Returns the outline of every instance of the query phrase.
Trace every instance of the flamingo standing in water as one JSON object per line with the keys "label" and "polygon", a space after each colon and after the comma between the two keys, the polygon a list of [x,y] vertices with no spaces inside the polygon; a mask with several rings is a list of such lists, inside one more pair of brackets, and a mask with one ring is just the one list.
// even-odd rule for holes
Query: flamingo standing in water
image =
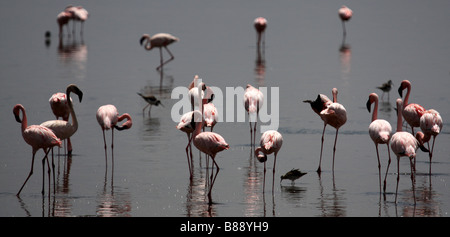
{"label": "flamingo standing in water", "polygon": [[[169,62],[174,59],[174,57],[172,53],[168,50],[167,46],[175,42],[179,41],[179,38],[167,33],[159,33],[150,37],[150,35],[146,34],[143,35],[140,40],[140,44],[143,45],[146,50],[150,50],[155,47],[158,47],[160,50],[160,64],[156,69],[158,70],[165,64]],[[164,62],[163,63],[163,59],[162,48],[165,48],[168,53],[170,54],[171,58]]]}
{"label": "flamingo standing in water", "polygon": [[[112,133],[111,146],[112,152],[114,147],[114,128],[120,131],[123,130],[132,128],[132,121],[131,117],[128,113],[124,113],[120,117],[117,109],[114,105],[109,104],[105,105],[99,107],[96,114],[96,118],[102,130],[103,134],[105,154],[105,161],[107,165],[107,148],[105,134],[105,130],[111,129]],[[127,119],[127,121],[120,126],[117,126],[117,123],[123,121],[121,120]],[[114,156],[112,159],[112,164],[114,167]]]}
{"label": "flamingo standing in water", "polygon": [[[68,104],[66,94],[61,92],[57,92],[52,95],[49,100],[50,105],[51,109],[57,120],[61,117],[63,121],[67,121],[69,120],[70,112],[70,108]],[[68,143],[70,143],[70,138],[71,137],[67,138]],[[70,97],[71,102],[73,102],[71,98]]]}
{"label": "flamingo standing in water", "polygon": [[67,25],[68,33],[69,35],[70,33],[68,27],[68,22],[72,19],[73,15],[73,12],[65,11],[61,11],[57,16],[57,21],[59,29],[59,37],[61,38],[63,35],[63,29],[64,25]]}
{"label": "flamingo standing in water", "polygon": [[[217,133],[213,132],[202,132],[202,128],[204,127],[203,104],[206,103],[207,99],[201,98],[199,94],[198,97],[199,103],[201,107],[200,111],[196,110],[192,115],[191,123],[193,121],[195,128],[191,138],[193,142],[195,147],[202,152],[203,152],[211,157],[213,162],[212,167],[216,166],[217,171],[213,180],[213,172],[211,175],[211,184],[208,196],[211,204],[211,192],[215,179],[219,171],[219,167],[215,159],[217,153],[221,151],[229,149],[229,145],[221,135]],[[199,91],[204,85],[201,82],[198,86]]]}
{"label": "flamingo standing in water", "polygon": [[[33,173],[34,161],[35,155],[38,150],[42,148],[45,152],[45,156],[42,161],[43,173],[43,179],[42,194],[44,194],[44,163],[46,158],[48,164],[48,159],[47,155],[52,147],[57,146],[61,147],[62,142],[54,133],[51,129],[38,125],[32,125],[28,126],[27,122],[27,118],[26,114],[25,109],[21,104],[16,104],[13,109],[13,113],[17,122],[21,123],[21,129],[22,135],[26,143],[32,147],[32,160],[31,169],[25,181],[20,189],[16,195],[19,196],[26,183]],[[21,120],[20,116],[20,112],[22,112],[23,116]],[[50,172],[50,167],[48,171]]]}
{"label": "flamingo standing in water", "polygon": [[[428,137],[427,141],[428,145],[430,163],[430,167],[429,170],[431,175],[431,164],[434,147],[435,139],[442,129],[443,125],[443,121],[441,116],[440,116],[439,112],[433,109],[432,109],[425,111],[425,113],[421,116],[420,121],[420,127],[424,135],[424,136]],[[429,141],[432,135],[433,139],[431,150],[429,146]]]}
{"label": "flamingo standing in water", "polygon": [[188,138],[188,143],[186,147],[186,152],[189,170],[190,174],[190,178],[192,178],[193,177],[191,159],[192,161],[192,151],[191,140],[191,136],[195,129],[195,125],[194,121],[192,121],[194,111],[190,111],[182,115],[180,119],[180,121],[176,127],[177,129],[186,133]]}
{"label": "flamingo standing in water", "polygon": [[267,26],[267,20],[263,17],[257,17],[254,21],[254,26],[256,30],[257,34],[257,43],[258,49],[260,46],[262,41],[262,43],[264,48],[265,42],[265,30]]}
{"label": "flamingo standing in water", "polygon": [[380,192],[381,194],[381,165],[380,161],[378,148],[378,144],[387,144],[388,154],[389,158],[384,181],[383,189],[384,193],[386,189],[386,181],[387,175],[391,161],[389,145],[390,135],[391,137],[392,128],[389,122],[383,119],[377,119],[378,105],[378,95],[375,93],[371,93],[367,102],[366,106],[370,114],[371,108],[371,104],[375,103],[372,117],[372,121],[369,127],[369,134],[371,138],[375,144],[378,161],[379,176]]}
{"label": "flamingo standing in water", "polygon": [[72,14],[72,19],[74,22],[73,32],[74,30],[75,32],[75,21],[77,21],[81,22],[80,33],[82,36],[83,34],[84,23],[88,18],[88,16],[89,14],[87,10],[81,6],[74,6],[68,5],[70,6],[66,7],[66,11],[71,12]]}
{"label": "flamingo standing in water", "polygon": [[307,100],[303,101],[306,103],[310,103],[312,110],[317,113],[324,122],[324,126],[322,134],[321,144],[321,148],[319,166],[317,170],[320,176],[321,170],[321,165],[323,146],[325,129],[327,124],[331,125],[336,129],[336,133],[334,145],[333,150],[333,172],[334,170],[334,165],[336,146],[339,128],[346,123],[347,118],[346,114],[346,110],[344,106],[338,103],[337,102],[337,89],[333,87],[332,91],[333,97],[333,103],[329,98],[320,93],[315,101]]}
{"label": "flamingo standing in water", "polygon": [[[256,130],[256,126],[260,108],[263,105],[264,97],[263,93],[258,89],[248,84],[246,90],[244,94],[244,102],[245,108],[249,116],[249,120],[251,139],[251,143],[255,145]],[[253,133],[252,130],[252,123],[250,118],[250,114],[254,115],[255,114],[256,114],[255,123],[254,121]]]}
{"label": "flamingo standing in water", "polygon": [[273,176],[272,190],[273,192],[274,184],[275,170],[277,155],[279,151],[281,148],[283,142],[283,138],[281,134],[277,131],[273,130],[268,130],[262,134],[260,141],[260,147],[255,148],[255,155],[260,162],[264,162],[264,172],[263,191],[265,187],[266,162],[267,160],[267,155],[274,153]]}
{"label": "flamingo standing in water", "polygon": [[397,182],[396,191],[395,202],[397,202],[397,197],[398,185],[400,177],[399,167],[400,157],[405,156],[410,159],[411,177],[414,199],[414,203],[416,203],[415,197],[414,186],[414,169],[413,160],[416,156],[416,151],[419,147],[426,152],[426,150],[423,146],[419,146],[419,142],[412,134],[404,131],[402,131],[402,99],[398,98],[396,102],[397,110],[397,128],[396,133],[393,134],[390,141],[390,145],[392,150],[397,156]]}
{"label": "flamingo standing in water", "polygon": [[[54,132],[57,137],[63,140],[67,139],[68,153],[69,155],[72,154],[72,145],[69,139],[78,129],[78,123],[76,115],[73,106],[71,99],[67,100],[67,101],[71,116],[72,116],[72,123],[62,120],[52,120],[44,122],[40,125],[49,128]],[[69,84],[66,89],[66,98],[70,98],[70,93],[72,92],[78,95],[80,103],[82,101],[83,93],[75,84]]]}
{"label": "flamingo standing in water", "polygon": [[350,20],[353,14],[353,11],[349,8],[347,6],[343,5],[338,11],[338,13],[342,23],[344,37],[346,35],[346,31],[345,22]]}
{"label": "flamingo standing in water", "polygon": [[401,108],[402,114],[404,118],[411,127],[412,131],[413,136],[414,134],[414,127],[420,127],[420,117],[424,114],[425,110],[424,107],[418,104],[412,103],[409,104],[409,98],[411,90],[411,85],[410,81],[406,80],[403,80],[398,90],[400,97],[402,97],[402,93],[404,89],[407,89],[407,93],[403,102],[403,108]]}
{"label": "flamingo standing in water", "polygon": [[219,118],[218,116],[218,112],[214,104],[212,103],[208,103],[203,105],[203,114],[205,122],[204,125],[206,127],[210,127],[210,131],[212,132],[214,127],[217,123]]}

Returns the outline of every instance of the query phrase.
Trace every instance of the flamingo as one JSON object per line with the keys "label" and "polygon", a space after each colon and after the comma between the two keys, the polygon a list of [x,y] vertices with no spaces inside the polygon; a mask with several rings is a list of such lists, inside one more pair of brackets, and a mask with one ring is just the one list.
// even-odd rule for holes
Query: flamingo
{"label": "flamingo", "polygon": [[[211,88],[204,83],[203,83],[201,77],[200,79],[198,75],[195,75],[193,80],[188,86],[188,91],[189,89],[188,95],[190,99],[191,103],[191,107],[193,111],[196,106],[199,107],[198,99],[199,93],[200,91],[201,95],[201,98],[204,99],[206,98],[206,102],[204,103],[208,103],[212,102],[215,96]],[[199,90],[198,85],[201,85],[201,90]]]}
{"label": "flamingo", "polygon": [[[264,98],[264,96],[262,92],[258,89],[248,84],[246,88],[246,90],[244,94],[244,102],[245,108],[249,116],[249,120],[251,139],[252,144],[255,144],[257,118],[259,114],[259,111],[263,104]],[[254,123],[253,132],[252,134],[252,127],[250,118],[250,114],[255,114],[256,112],[256,118]]]}
{"label": "flamingo", "polygon": [[[65,11],[73,13],[71,19],[74,20],[74,26],[75,26],[75,21],[79,21],[81,22],[81,26],[80,33],[82,36],[83,32],[84,23],[88,18],[88,16],[89,14],[87,10],[81,6],[74,6],[70,5],[66,7]],[[73,26],[73,31],[75,31],[75,27],[74,28]]]}
{"label": "flamingo", "polygon": [[[63,35],[63,28],[66,24],[68,29],[68,22],[72,19],[73,15],[73,12],[63,11],[57,15],[57,21],[59,28],[59,37],[61,38]],[[68,31],[69,33],[69,28]]]}
{"label": "flamingo", "polygon": [[[51,129],[55,134],[59,138],[63,140],[67,139],[68,153],[69,155],[72,154],[72,145],[69,139],[78,129],[78,123],[76,115],[74,110],[73,105],[71,100],[67,100],[70,112],[72,116],[72,123],[62,120],[51,120],[41,123],[40,125]],[[66,89],[66,98],[70,98],[70,93],[72,92],[78,95],[80,103],[82,101],[83,93],[75,84],[69,84]]]}
{"label": "flamingo", "polygon": [[429,143],[431,136],[433,136],[433,140],[431,150],[429,151],[430,167],[430,174],[431,172],[431,164],[434,147],[435,139],[442,129],[443,125],[443,121],[441,116],[440,116],[439,112],[433,109],[432,109],[425,111],[425,113],[421,116],[420,121],[420,127],[424,135],[424,136],[428,137],[428,141],[425,142]]}
{"label": "flamingo", "polygon": [[[50,105],[51,109],[57,120],[58,120],[60,116],[64,121],[68,121],[69,120],[70,112],[70,108],[68,104],[66,94],[61,92],[57,92],[52,95],[49,100]],[[70,142],[70,137],[66,139]],[[71,98],[70,97],[71,102],[73,102]]]}
{"label": "flamingo", "polygon": [[395,202],[397,202],[397,197],[398,185],[400,177],[399,167],[400,157],[405,156],[410,159],[411,177],[414,199],[414,203],[416,203],[414,191],[414,169],[413,160],[416,156],[416,150],[420,147],[423,151],[427,151],[423,146],[419,146],[419,141],[410,133],[402,131],[402,108],[403,104],[402,99],[398,98],[396,101],[397,111],[397,128],[396,133],[393,134],[390,140],[390,144],[392,151],[396,154],[397,158],[397,184],[396,191]]}
{"label": "flamingo", "polygon": [[353,11],[349,8],[347,6],[343,5],[338,11],[338,13],[342,23],[344,37],[346,35],[346,31],[345,22],[350,20],[353,14]]}
{"label": "flamingo", "polygon": [[[186,133],[188,138],[188,143],[186,147],[186,152],[189,170],[190,174],[190,178],[192,178],[193,177],[191,160],[192,158],[191,137],[191,136],[195,129],[195,125],[194,121],[192,121],[194,111],[190,111],[182,115],[180,119],[180,121],[176,127],[177,129]],[[190,156],[189,153],[189,149],[190,151]]]}
{"label": "flamingo", "polygon": [[404,89],[407,89],[407,93],[403,102],[403,107],[401,110],[404,118],[411,127],[412,131],[413,136],[414,134],[414,127],[420,127],[420,117],[424,114],[425,110],[424,107],[418,104],[413,103],[409,104],[409,98],[411,90],[411,85],[410,81],[406,80],[403,80],[398,90],[400,97],[402,97],[402,93]]}
{"label": "flamingo", "polygon": [[[217,171],[215,176],[216,178],[220,168],[215,160],[216,154],[221,151],[229,149],[229,145],[221,135],[217,133],[213,132],[202,132],[202,128],[204,127],[203,106],[207,99],[203,98],[202,99],[198,93],[198,98],[201,109],[200,111],[196,110],[192,115],[191,123],[194,122],[195,128],[191,138],[193,142],[195,147],[202,152],[210,156],[213,162],[212,167],[216,166]],[[211,192],[215,179],[215,177],[213,181],[213,174],[211,174],[211,184],[208,196],[211,203]],[[198,86],[198,90],[202,89],[204,83],[200,83]]]}
{"label": "flamingo", "polygon": [[211,132],[212,132],[215,125],[217,124],[218,120],[218,112],[214,104],[212,103],[206,103],[203,108],[204,111],[203,114],[205,122],[203,126],[210,127]]}
{"label": "flamingo", "polygon": [[391,161],[389,145],[390,135],[391,137],[392,128],[389,122],[383,119],[377,119],[378,105],[378,95],[375,93],[371,93],[367,102],[366,106],[370,114],[371,108],[371,104],[375,103],[372,117],[372,121],[369,127],[369,134],[371,138],[375,144],[378,161],[379,176],[380,192],[381,194],[381,167],[378,149],[378,144],[386,144],[387,146],[389,159],[386,171],[386,175],[384,181],[383,190],[385,193],[386,187],[386,181],[387,175]]}
{"label": "flamingo", "polygon": [[272,190],[273,192],[274,184],[275,170],[277,155],[279,151],[281,148],[283,142],[283,138],[282,136],[278,131],[274,130],[268,130],[262,134],[260,141],[260,147],[255,148],[255,155],[260,162],[264,162],[264,173],[263,190],[265,186],[266,163],[267,159],[267,155],[274,153],[273,177]]}
{"label": "flamingo", "polygon": [[[150,37],[148,34],[143,34],[143,35],[140,40],[140,44],[143,45],[146,50],[150,50],[155,47],[158,47],[160,50],[160,64],[161,65],[156,68],[158,70],[165,64],[169,62],[174,59],[174,57],[172,53],[168,50],[167,46],[175,42],[179,41],[179,38],[167,33],[158,33]],[[165,48],[168,53],[170,54],[171,58],[164,62],[163,61],[162,48]]]}
{"label": "flamingo", "polygon": [[146,108],[150,106],[150,107],[148,112],[150,116],[150,113],[152,105],[158,106],[159,105],[164,106],[161,102],[161,101],[157,99],[154,95],[147,96],[142,94],[138,92],[137,94],[143,98],[148,104],[143,108],[143,112],[144,112]]}
{"label": "flamingo", "polygon": [[262,38],[262,43],[264,47],[265,41],[265,30],[267,26],[267,20],[263,17],[257,17],[254,21],[254,26],[256,30],[257,34],[257,43],[258,47],[260,47],[261,41]]}
{"label": "flamingo", "polygon": [[[34,161],[35,155],[38,150],[42,148],[45,153],[45,155],[42,161],[42,166],[44,170],[44,163],[46,158],[48,163],[48,156],[51,147],[57,146],[61,147],[62,142],[54,133],[51,129],[38,125],[32,125],[28,126],[27,122],[27,118],[26,114],[25,109],[21,104],[16,104],[13,109],[13,113],[17,122],[21,123],[21,129],[22,135],[26,143],[32,147],[32,160],[31,169],[25,181],[20,189],[16,195],[19,196],[26,183],[33,173]],[[42,194],[44,194],[44,178],[43,176],[43,181]],[[20,116],[20,112],[22,112],[23,116],[21,120]],[[43,172],[44,177],[44,171]]]}
{"label": "flamingo", "polygon": [[333,103],[329,98],[320,93],[315,101],[307,100],[303,102],[310,103],[312,110],[317,113],[324,122],[323,133],[322,131],[321,148],[319,166],[317,170],[320,176],[321,170],[321,165],[323,146],[325,129],[327,124],[331,125],[336,129],[336,133],[333,151],[333,172],[334,170],[334,165],[336,146],[339,128],[346,123],[347,118],[346,114],[346,110],[344,106],[338,103],[337,102],[337,89],[333,87],[332,91],[333,97]]}
{"label": "flamingo", "polygon": [[[96,113],[96,117],[99,124],[102,130],[103,134],[105,153],[105,161],[107,165],[107,148],[105,134],[105,130],[111,129],[112,133],[111,146],[112,151],[114,147],[114,128],[120,131],[123,130],[132,128],[132,121],[131,116],[127,113],[125,113],[120,116],[115,106],[110,104],[100,106]],[[117,126],[117,123],[123,121],[121,120],[127,119],[127,121],[120,126]],[[112,159],[112,163],[114,166],[114,159]]]}

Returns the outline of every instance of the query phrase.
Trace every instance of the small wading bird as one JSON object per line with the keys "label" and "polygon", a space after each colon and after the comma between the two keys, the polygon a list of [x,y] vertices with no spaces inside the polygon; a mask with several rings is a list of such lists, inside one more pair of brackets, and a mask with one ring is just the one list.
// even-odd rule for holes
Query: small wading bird
{"label": "small wading bird", "polygon": [[416,203],[415,197],[414,184],[414,169],[413,160],[416,156],[416,151],[419,147],[425,152],[429,151],[422,146],[419,146],[419,141],[410,133],[402,131],[402,101],[399,97],[396,102],[397,110],[397,128],[396,133],[393,134],[390,141],[390,145],[392,150],[397,156],[397,182],[395,199],[395,203],[397,203],[397,199],[398,185],[400,177],[399,167],[400,157],[405,156],[409,158],[410,160],[412,188],[414,199],[414,203]]}
{"label": "small wading bird", "polygon": [[325,130],[327,123],[336,129],[336,133],[333,150],[333,173],[334,171],[334,161],[335,157],[336,145],[338,134],[339,128],[346,123],[347,118],[346,114],[346,110],[343,105],[337,103],[337,89],[333,87],[332,91],[333,97],[333,102],[326,96],[320,93],[315,101],[308,100],[302,101],[306,103],[310,103],[312,110],[317,113],[324,122],[323,133],[322,131],[321,148],[319,164],[317,171],[320,176],[321,170],[321,165],[323,146]]}
{"label": "small wading bird", "polygon": [[[76,115],[73,106],[71,99],[67,100],[67,101],[71,117],[72,115],[72,124],[68,121],[60,120],[52,120],[41,123],[40,125],[49,128],[54,132],[56,136],[62,140],[67,139],[67,150],[68,155],[72,155],[72,146],[71,142],[69,138],[78,130],[78,123]],[[82,100],[83,93],[75,84],[69,84],[66,89],[66,98],[70,98],[70,93],[72,92],[78,95],[80,104]]]}
{"label": "small wading bird", "polygon": [[418,104],[412,103],[409,104],[409,98],[411,90],[411,85],[410,81],[406,80],[403,80],[398,90],[400,97],[402,97],[402,93],[404,89],[407,89],[407,93],[403,102],[403,108],[400,108],[401,111],[403,116],[407,123],[411,126],[412,132],[413,136],[414,134],[414,127],[420,127],[420,118],[425,112],[425,111],[424,107]]}
{"label": "small wading bird", "polygon": [[294,184],[294,181],[307,174],[306,172],[302,172],[298,169],[291,169],[293,170],[289,171],[285,174],[280,177],[280,183],[281,183],[283,179],[287,179],[291,180],[292,184]]}
{"label": "small wading bird", "polygon": [[[21,131],[24,141],[32,147],[32,160],[31,169],[25,181],[20,189],[16,195],[19,196],[22,190],[29,179],[33,173],[34,161],[35,155],[38,150],[42,148],[44,151],[45,155],[42,161],[43,175],[43,179],[42,194],[44,194],[44,163],[46,159],[48,165],[48,159],[47,155],[52,147],[57,146],[61,147],[62,142],[53,132],[51,129],[38,125],[32,125],[28,126],[27,122],[27,118],[26,114],[25,109],[21,104],[16,104],[13,109],[13,113],[17,122],[21,123]],[[20,117],[20,112],[22,112],[22,120]],[[48,167],[49,171],[50,173],[50,167]]]}
{"label": "small wading bird", "polygon": [[[158,47],[160,50],[160,65],[156,68],[157,70],[161,69],[163,65],[169,62],[174,59],[174,57],[172,53],[168,50],[167,46],[175,42],[179,41],[179,38],[176,37],[170,34],[164,33],[159,33],[150,37],[150,35],[146,34],[143,35],[140,40],[140,44],[143,45],[146,50],[150,50],[154,48],[154,47]],[[163,57],[162,48],[165,48],[168,53],[170,54],[171,58],[164,62]]]}
{"label": "small wading bird", "polygon": [[261,44],[261,42],[264,48],[265,42],[265,30],[267,26],[267,20],[263,17],[257,17],[254,21],[254,26],[256,30],[257,34],[257,44],[258,48],[259,48]]}
{"label": "small wading bird", "polygon": [[267,155],[274,153],[273,173],[273,177],[272,190],[273,192],[276,163],[277,155],[279,151],[281,148],[283,142],[283,138],[281,134],[277,131],[273,130],[268,130],[262,134],[260,141],[260,147],[256,148],[254,153],[258,160],[259,161],[264,163],[264,171],[263,188],[264,191],[265,187],[265,181],[266,167]]}
{"label": "small wading bird", "polygon": [[150,116],[151,108],[154,104],[156,106],[160,105],[164,107],[164,106],[161,102],[161,101],[156,98],[156,97],[152,95],[148,96],[143,95],[143,94],[138,92],[137,94],[143,98],[148,104],[143,108],[143,113],[148,106],[149,108],[148,113]]}
{"label": "small wading bird", "polygon": [[[104,105],[100,107],[97,111],[96,116],[98,122],[101,127],[103,134],[105,154],[105,162],[107,165],[107,148],[105,134],[105,130],[111,129],[112,132],[111,145],[112,154],[113,156],[114,140],[114,128],[120,131],[123,130],[132,128],[132,121],[131,117],[128,113],[124,113],[120,117],[117,109],[114,105],[108,104],[109,105]],[[117,126],[117,123],[123,121],[121,120],[128,119],[122,126]],[[114,167],[114,157],[112,156],[112,164]]]}
{"label": "small wading bird", "polygon": [[385,93],[388,93],[388,100],[389,98],[389,93],[393,85],[392,80],[387,81],[389,82],[383,83],[381,86],[375,87],[379,89],[384,92],[383,93],[381,98],[383,99]]}
{"label": "small wading bird", "polygon": [[[255,144],[256,130],[256,126],[260,108],[262,107],[264,99],[264,96],[262,92],[258,89],[248,84],[244,94],[244,105],[247,112],[249,116],[249,120],[251,139],[251,144],[253,145]],[[256,113],[255,122],[254,120],[253,132],[252,129],[252,119],[250,118],[251,114],[253,117]]]}
{"label": "small wading bird", "polygon": [[345,22],[349,21],[351,18],[353,14],[352,10],[346,6],[344,5],[339,9],[338,13],[342,23],[343,31],[344,36],[346,36],[346,31]]}
{"label": "small wading bird", "polygon": [[369,126],[369,134],[371,138],[375,144],[378,162],[379,178],[380,192],[381,194],[381,165],[379,156],[378,145],[381,144],[386,144],[389,158],[384,181],[383,190],[385,193],[386,189],[386,181],[387,175],[391,161],[389,145],[389,141],[391,136],[392,128],[389,122],[383,119],[377,119],[378,105],[378,95],[375,93],[371,93],[368,100],[366,104],[368,110],[370,114],[371,110],[371,104],[375,103],[372,116],[372,121]]}

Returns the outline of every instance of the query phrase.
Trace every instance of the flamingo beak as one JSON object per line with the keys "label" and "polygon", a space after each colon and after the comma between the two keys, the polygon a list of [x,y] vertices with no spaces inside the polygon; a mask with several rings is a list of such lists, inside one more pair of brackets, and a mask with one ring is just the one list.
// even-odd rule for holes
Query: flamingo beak
{"label": "flamingo beak", "polygon": [[371,112],[371,105],[370,98],[366,103],[366,107],[369,113]]}
{"label": "flamingo beak", "polygon": [[141,37],[140,41],[140,45],[142,45],[146,37],[144,36],[142,37]]}
{"label": "flamingo beak", "polygon": [[22,121],[20,117],[19,118],[19,114],[14,114],[15,116],[15,118],[18,123],[22,123]]}
{"label": "flamingo beak", "polygon": [[402,97],[402,93],[403,89],[401,85],[398,89],[398,94],[399,92],[400,97]]}

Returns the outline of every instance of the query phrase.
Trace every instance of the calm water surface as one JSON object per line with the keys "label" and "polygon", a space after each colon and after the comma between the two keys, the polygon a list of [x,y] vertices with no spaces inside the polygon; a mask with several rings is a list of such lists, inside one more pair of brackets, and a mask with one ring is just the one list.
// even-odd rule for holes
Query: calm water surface
{"label": "calm water surface", "polygon": [[[425,4],[421,1],[245,1],[77,1],[7,1],[0,2],[0,77],[3,83],[0,88],[2,132],[0,136],[0,216],[256,216],[384,216],[450,216],[450,168],[449,99],[447,91],[450,87],[450,33],[447,29],[450,21],[450,2],[434,0]],[[208,204],[206,185],[211,171],[206,168],[205,159],[194,149],[194,177],[190,182],[185,153],[186,135],[174,128],[176,124],[171,118],[171,109],[181,98],[171,99],[172,88],[188,85],[197,73],[206,82],[225,91],[227,87],[244,87],[248,84],[279,89],[279,131],[285,139],[276,163],[275,186],[272,190],[273,155],[268,157],[265,193],[262,189],[263,165],[253,159],[248,123],[227,121],[217,124],[214,131],[221,134],[231,146],[216,156],[220,169],[212,191],[212,204]],[[380,196],[375,148],[367,133],[371,117],[364,105],[370,92],[382,93],[375,88],[390,79],[394,82],[394,89],[380,101],[379,117],[388,120],[394,126],[396,122],[395,101],[401,80],[407,79],[412,82],[411,101],[439,111],[444,120],[444,131],[437,137],[432,165],[432,175],[428,174],[429,161],[426,153],[418,151],[414,204],[409,164],[406,158],[401,158],[398,203],[394,203],[397,173],[395,156],[387,177],[387,192],[385,200]],[[31,164],[31,147],[25,143],[12,113],[13,106],[19,102],[26,108],[29,125],[53,119],[48,100],[53,93],[63,91],[69,83],[76,83],[84,93],[83,101],[73,100],[80,127],[72,139],[74,151],[72,157],[56,156],[56,194],[41,196],[42,178],[41,158],[45,155],[42,150],[37,153],[33,175],[18,199],[15,195],[28,174]],[[333,87],[339,88],[339,101],[347,109],[348,121],[339,131],[334,176],[331,171],[334,128],[326,129],[321,177],[316,172],[319,158],[322,121],[303,100],[313,99],[320,93],[330,95]],[[133,128],[114,134],[114,168],[105,165],[102,132],[95,118],[96,109],[103,104],[114,104],[121,113],[129,113],[133,118]],[[56,16],[68,4],[83,5],[91,14],[84,28],[84,36],[76,35],[58,42]],[[155,70],[159,62],[159,50],[145,51],[139,44],[140,35],[167,32],[179,37],[180,41],[169,47],[176,58],[164,67],[162,73]],[[268,19],[265,50],[258,54],[252,20],[261,15]],[[347,25],[347,37],[343,43],[341,23],[336,12],[343,3],[354,9],[354,16]],[[165,107],[153,107],[150,115],[141,111],[146,104],[136,92],[151,93],[161,99]],[[309,173],[293,184],[285,180],[280,184],[279,176],[294,167]],[[386,146],[380,146],[383,174],[387,163]],[[223,98],[221,110],[229,103],[241,103],[241,98]],[[50,44],[46,45],[44,34],[48,29],[52,33]],[[111,138],[110,131],[107,136],[108,146]]]}

